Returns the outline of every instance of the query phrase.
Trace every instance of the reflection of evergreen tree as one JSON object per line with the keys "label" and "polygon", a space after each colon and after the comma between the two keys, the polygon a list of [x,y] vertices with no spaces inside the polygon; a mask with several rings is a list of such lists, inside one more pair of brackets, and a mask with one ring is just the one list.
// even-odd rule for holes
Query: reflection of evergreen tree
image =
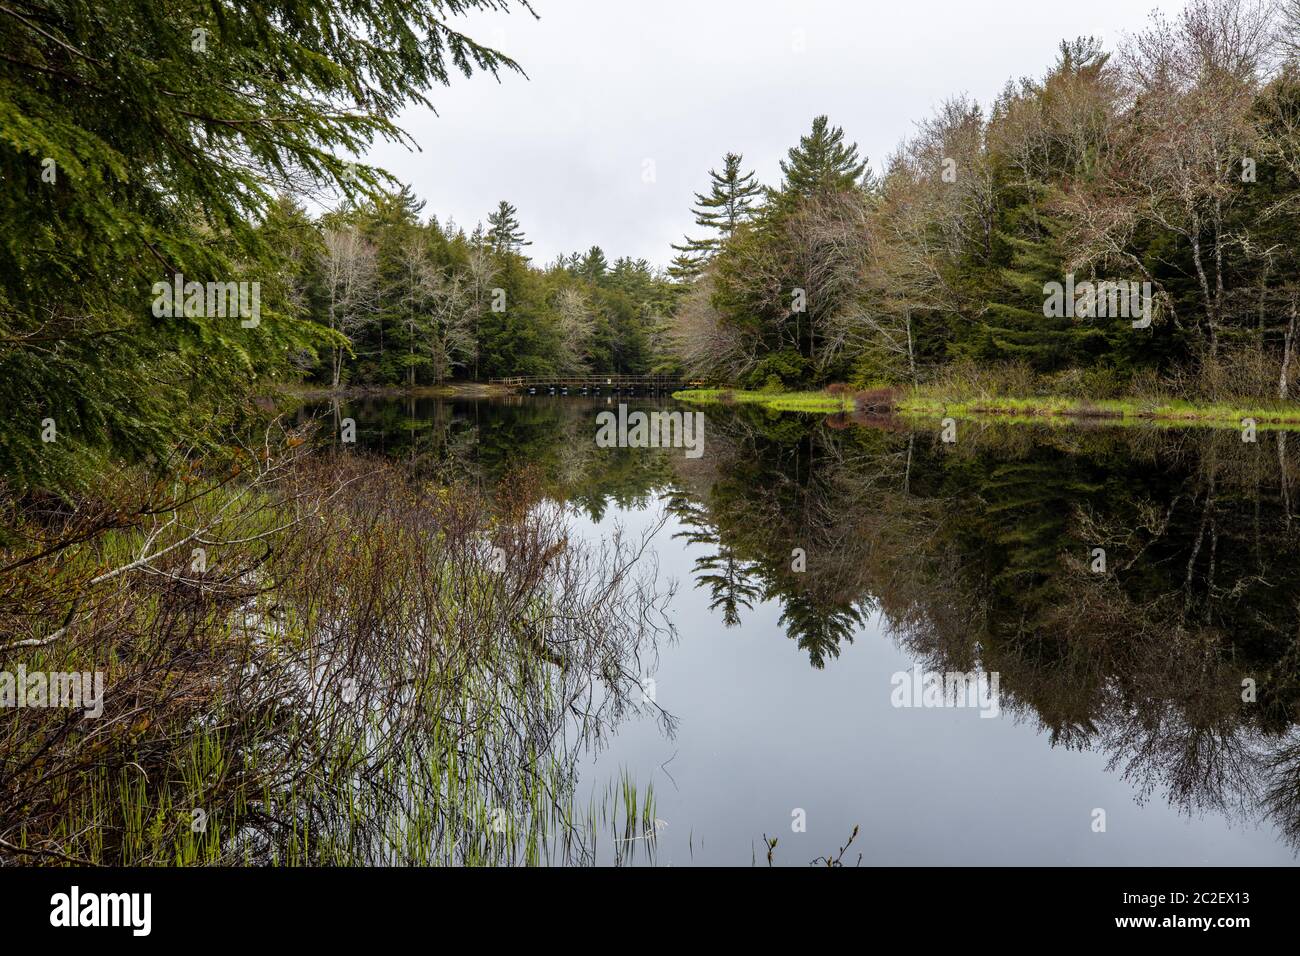
{"label": "reflection of evergreen tree", "polygon": [[[782,625],[817,668],[838,655],[840,645],[862,625],[863,557],[870,543],[855,529],[867,512],[862,483],[846,479],[845,459],[856,457],[863,449],[850,445],[900,442],[900,438],[865,431],[852,436],[823,428],[815,417],[771,416],[743,408],[709,418],[710,456],[717,464],[717,479],[693,500],[680,495],[674,511],[688,530],[681,535],[691,542],[712,547],[713,551],[695,561],[695,585],[710,588],[712,610],[721,612],[724,623],[731,627],[759,596],[780,603]],[[815,557],[805,574],[790,571],[791,549],[799,546]]]}
{"label": "reflection of evergreen tree", "polygon": [[[1209,808],[1268,786],[1270,807],[1290,806],[1276,772],[1255,762],[1255,748],[1292,734],[1300,691],[1300,653],[1291,651],[1299,628],[1300,546],[1286,519],[1290,501],[1278,491],[1277,459],[1240,444],[1235,434],[989,429],[956,449],[867,429],[826,430],[815,420],[786,415],[778,421],[740,407],[710,416],[711,480],[678,509],[691,539],[712,547],[695,574],[725,603],[727,559],[734,558],[762,585],[763,599],[781,603],[781,625],[817,668],[834,658],[876,607],[910,653],[937,670],[998,670],[1006,709],[1033,709],[1054,743],[1105,749],[1144,790],[1160,784],[1179,806]],[[1241,675],[1259,680],[1259,703],[1241,704]],[[1106,547],[1108,567],[1103,574],[1088,566],[1092,546]],[[807,549],[807,571],[791,571],[790,547]],[[906,463],[906,481],[896,472],[900,453]]]}
{"label": "reflection of evergreen tree", "polygon": [[864,624],[866,616],[861,609],[852,605],[847,607],[824,604],[808,593],[798,590],[781,593],[782,611],[780,621],[790,637],[796,641],[799,648],[807,652],[812,666],[818,669],[824,668],[827,658],[838,658],[842,641],[852,644],[854,631]]}
{"label": "reflection of evergreen tree", "polygon": [[733,627],[740,623],[739,609],[752,610],[752,602],[760,593],[759,587],[751,583],[745,562],[739,561],[732,550],[724,546],[715,554],[696,559],[695,566],[697,586],[708,586],[712,594],[710,609],[714,611],[721,609],[724,626]]}
{"label": "reflection of evergreen tree", "polygon": [[555,400],[539,398],[512,404],[485,401],[432,399],[368,400],[351,402],[326,416],[331,435],[338,430],[334,418],[353,417],[357,424],[357,448],[407,462],[413,475],[443,483],[470,482],[489,492],[524,467],[534,471],[550,494],[569,503],[596,522],[601,520],[611,504],[630,511],[645,507],[671,482],[673,449],[598,448],[595,444],[595,414],[607,406],[575,397]]}
{"label": "reflection of evergreen tree", "polygon": [[740,609],[750,610],[754,601],[761,593],[760,585],[752,581],[750,565],[738,557],[730,546],[720,545],[716,529],[709,523],[706,508],[685,495],[677,492],[669,501],[669,509],[688,530],[677,533],[674,537],[684,539],[694,545],[717,545],[718,551],[696,558],[694,562],[695,587],[709,587],[711,594],[710,611],[722,610],[723,625],[729,628],[740,624]]}
{"label": "reflection of evergreen tree", "polygon": [[1011,596],[1021,608],[1052,598],[1051,582],[1057,574],[1060,554],[1085,545],[1071,541],[1067,527],[1075,506],[1088,501],[1099,488],[1076,475],[1077,463],[1051,449],[1036,450],[1033,457],[1009,460],[983,459],[984,474],[976,486],[982,506],[980,534],[990,550],[992,573],[988,582],[999,594]]}

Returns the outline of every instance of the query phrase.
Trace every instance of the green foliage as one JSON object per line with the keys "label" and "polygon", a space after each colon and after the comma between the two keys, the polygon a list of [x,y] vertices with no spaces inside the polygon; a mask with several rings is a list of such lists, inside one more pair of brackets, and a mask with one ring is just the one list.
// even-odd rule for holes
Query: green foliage
{"label": "green foliage", "polygon": [[827,115],[821,115],[814,118],[810,133],[800,137],[800,143],[788,151],[788,158],[779,163],[784,178],[779,195],[787,199],[855,189],[864,184],[867,173],[867,161],[859,158],[857,144],[845,144],[842,127],[830,127]]}
{"label": "green foliage", "polygon": [[992,293],[976,329],[958,339],[952,350],[955,355],[985,361],[1023,361],[1043,369],[1054,369],[1081,358],[1081,344],[1093,331],[1080,320],[1066,316],[1046,317],[1043,306],[1045,283],[1062,282],[1064,251],[1058,237],[1062,225],[1045,214],[1037,194],[1031,194],[1023,204],[1006,209],[1001,217],[1008,231],[998,231],[1006,264],[991,271]]}
{"label": "green foliage", "polygon": [[782,389],[792,387],[805,379],[808,369],[808,361],[794,349],[785,349],[765,356],[744,378],[741,384],[747,388],[775,388]]}
{"label": "green foliage", "polygon": [[[504,203],[488,218],[494,225],[488,232],[441,226],[434,217],[422,223],[423,204],[408,189],[326,215],[320,222],[322,228],[351,223],[361,230],[374,255],[378,307],[349,333],[350,345],[341,381],[348,386],[420,386],[452,379],[547,374],[563,370],[643,372],[662,365],[662,328],[677,296],[673,285],[644,261],[620,257],[611,266],[602,249],[594,246],[586,253],[564,256],[545,268],[536,268],[518,251],[523,233],[512,205]],[[331,383],[331,369],[323,361],[307,367],[318,382]],[[329,322],[328,304],[316,299],[313,314],[318,322]]]}
{"label": "green foliage", "polygon": [[[817,117],[812,130],[781,165],[787,177],[781,190],[765,190],[762,204],[752,204],[759,188],[746,175],[741,195],[740,155],[728,154],[723,173],[711,172],[716,184],[712,197],[698,196],[697,222],[717,229],[718,237],[701,245],[681,247],[682,256],[674,262],[673,274],[689,280],[708,268],[707,309],[690,295],[682,301],[689,314],[678,318],[679,359],[692,373],[761,388],[773,377],[783,387],[802,382],[820,384],[847,375],[853,357],[840,349],[844,339],[838,331],[855,307],[866,245],[865,223],[873,188],[855,144],[845,144],[842,129],[829,127],[826,117]],[[774,351],[787,353],[769,368],[763,358]],[[690,343],[707,342],[703,354]]]}
{"label": "green foliage", "polygon": [[[0,431],[0,470],[19,486],[72,486],[90,474],[83,466],[101,455],[162,454],[175,440],[199,441],[247,411],[247,397],[258,384],[296,375],[296,360],[334,341],[326,331],[302,317],[304,303],[287,295],[283,222],[273,224],[279,191],[295,183],[337,187],[354,196],[373,189],[386,179],[380,171],[347,163],[376,139],[401,139],[393,119],[404,106],[427,103],[425,92],[457,72],[514,70],[514,62],[453,29],[454,18],[479,9],[510,9],[498,0],[441,0],[413,5],[391,0],[341,6],[331,0],[253,3],[123,0],[25,0],[0,15],[0,215],[4,265],[0,267],[0,399],[8,410]],[[154,285],[181,275],[186,282],[258,282],[262,287],[260,322],[250,328],[231,316],[153,314]],[[40,442],[41,421],[53,418],[58,439]]]}
{"label": "green foliage", "polygon": [[501,200],[496,211],[488,215],[488,222],[490,227],[487,233],[487,240],[496,253],[518,252],[523,246],[531,245],[531,241],[526,240],[517,215],[517,208],[505,200]]}

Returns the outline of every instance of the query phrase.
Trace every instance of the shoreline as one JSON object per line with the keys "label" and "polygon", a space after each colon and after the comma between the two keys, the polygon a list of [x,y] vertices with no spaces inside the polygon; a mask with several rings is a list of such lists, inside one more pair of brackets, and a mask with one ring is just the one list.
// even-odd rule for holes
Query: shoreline
{"label": "shoreline", "polygon": [[[1190,425],[1240,429],[1245,418],[1253,419],[1257,429],[1300,429],[1300,402],[1269,406],[1216,403],[1201,404],[1180,400],[1113,399],[1090,401],[1058,396],[1018,398],[998,397],[958,400],[911,394],[895,400],[889,410],[901,416],[944,414],[952,417],[994,419],[1011,424],[1051,423]],[[859,409],[855,398],[822,392],[771,393],[728,389],[687,389],[672,394],[675,400],[700,404],[754,404],[777,411],[798,411],[810,413],[871,412],[870,408]]]}
{"label": "shoreline", "polygon": [[[774,411],[819,414],[883,413],[907,417],[941,415],[959,418],[992,420],[1008,424],[1059,424],[1197,426],[1240,429],[1245,418],[1253,419],[1257,430],[1300,430],[1300,402],[1263,405],[1194,402],[1185,400],[1124,398],[1089,401],[1062,396],[1007,397],[999,395],[966,400],[909,393],[877,407],[860,407],[853,393],[835,394],[825,391],[768,392],[740,389],[683,389],[670,394],[675,401],[704,405],[754,405]],[[412,398],[500,398],[514,394],[509,388],[493,383],[463,382],[409,389],[400,386],[334,388],[284,384],[268,393],[307,401]]]}

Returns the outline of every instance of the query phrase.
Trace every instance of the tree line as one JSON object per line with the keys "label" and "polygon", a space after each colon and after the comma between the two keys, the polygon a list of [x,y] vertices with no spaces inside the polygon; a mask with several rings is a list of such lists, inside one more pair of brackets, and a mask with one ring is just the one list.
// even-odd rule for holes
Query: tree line
{"label": "tree line", "polygon": [[[1110,53],[1089,36],[1061,43],[1054,64],[1042,77],[1009,81],[988,110],[964,95],[947,100],[873,173],[840,128],[821,115],[782,163],[780,184],[762,188],[737,155],[728,155],[694,208],[704,237],[680,244],[672,273],[689,286],[673,324],[674,353],[691,373],[731,384],[792,387],[837,382],[908,385],[997,368],[1021,387],[1102,397],[1159,387],[1196,397],[1243,396],[1288,399],[1296,375],[1297,235],[1300,192],[1300,3],[1253,0],[1193,0],[1176,16],[1153,15],[1147,28]],[[1151,298],[1145,316],[1108,313],[1103,283],[1145,289]],[[1053,283],[1096,293],[1063,311],[1047,293]]]}
{"label": "tree line", "polygon": [[524,253],[529,241],[514,206],[504,201],[468,233],[453,222],[422,216],[424,204],[405,188],[346,204],[313,220],[294,198],[281,197],[263,227],[279,237],[294,236],[288,280],[296,314],[335,333],[327,351],[302,354],[302,366],[308,380],[334,388],[438,385],[451,380],[572,372],[645,372],[662,359],[655,350],[676,294],[673,284],[645,260],[620,257],[611,262],[599,246],[560,257],[545,267],[536,267]]}

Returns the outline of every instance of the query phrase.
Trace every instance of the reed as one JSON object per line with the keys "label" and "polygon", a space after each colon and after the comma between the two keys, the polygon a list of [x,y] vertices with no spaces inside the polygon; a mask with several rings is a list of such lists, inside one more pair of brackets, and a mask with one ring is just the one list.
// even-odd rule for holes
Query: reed
{"label": "reed", "polygon": [[[103,484],[95,501],[7,501],[18,542],[0,553],[0,668],[103,671],[105,711],[97,720],[58,708],[0,709],[0,859],[28,862],[127,865],[260,864],[536,864],[595,860],[597,808],[575,806],[576,765],[586,739],[639,709],[641,669],[670,629],[663,612],[670,595],[645,557],[647,540],[615,536],[598,548],[570,540],[564,509],[542,498],[531,475],[518,475],[489,501],[469,487],[428,485],[390,464],[355,454],[312,450],[300,435],[285,434],[231,466],[195,467],[169,483],[142,471],[123,472]],[[626,833],[653,821],[653,794],[622,783],[616,824]]]}

